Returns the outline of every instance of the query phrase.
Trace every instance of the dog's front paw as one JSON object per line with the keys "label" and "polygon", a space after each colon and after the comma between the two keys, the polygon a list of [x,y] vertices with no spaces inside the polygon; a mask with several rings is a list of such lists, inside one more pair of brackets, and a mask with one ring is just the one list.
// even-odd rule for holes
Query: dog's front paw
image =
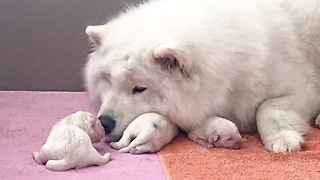
{"label": "dog's front paw", "polygon": [[304,140],[302,136],[298,133],[292,130],[283,130],[271,135],[265,139],[264,144],[267,150],[274,152],[289,152],[300,151],[301,149],[301,145],[303,144]]}

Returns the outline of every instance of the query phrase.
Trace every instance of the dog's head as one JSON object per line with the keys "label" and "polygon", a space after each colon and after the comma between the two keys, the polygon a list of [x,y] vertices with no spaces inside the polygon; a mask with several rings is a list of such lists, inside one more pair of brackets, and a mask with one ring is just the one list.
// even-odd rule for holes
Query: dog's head
{"label": "dog's head", "polygon": [[[133,38],[132,36],[139,36],[139,34],[135,34],[116,32],[122,29],[121,27],[108,28],[109,24],[98,26],[90,26],[86,28],[86,32],[93,46],[93,51],[88,57],[88,61],[85,68],[85,79],[87,91],[91,100],[97,104],[99,108],[98,116],[107,134],[112,137],[119,138],[124,130],[130,122],[140,115],[149,112],[155,112],[167,116],[169,111],[178,111],[178,107],[171,102],[183,103],[183,99],[181,99],[179,94],[195,88],[189,85],[197,80],[192,74],[189,54],[185,53],[185,47],[175,41],[163,41],[162,37],[156,38],[151,42],[145,40],[151,38],[146,35],[140,34],[141,37],[137,37]],[[184,90],[179,88],[184,85]]]}
{"label": "dog's head", "polygon": [[[99,109],[98,116],[108,135],[118,138],[130,122],[141,114],[149,112],[155,112],[169,118],[175,122],[179,122],[179,127],[187,129],[211,115],[213,109],[218,109],[224,103],[223,98],[231,84],[230,80],[240,76],[230,71],[237,68],[230,67],[229,63],[233,62],[235,67],[242,68],[241,62],[244,57],[238,47],[242,47],[241,41],[236,38],[229,37],[231,33],[220,33],[231,26],[227,23],[218,23],[210,28],[210,33],[217,34],[217,36],[205,36],[209,33],[206,29],[197,29],[198,26],[203,26],[202,22],[190,22],[189,18],[182,13],[176,18],[175,8],[170,10],[170,6],[163,6],[169,8],[172,16],[165,13],[156,6],[151,10],[146,10],[133,8],[127,12],[122,14],[106,24],[97,26],[87,26],[86,31],[94,51],[88,56],[88,61],[85,68],[85,81],[88,94]],[[234,58],[235,50],[240,58]]]}

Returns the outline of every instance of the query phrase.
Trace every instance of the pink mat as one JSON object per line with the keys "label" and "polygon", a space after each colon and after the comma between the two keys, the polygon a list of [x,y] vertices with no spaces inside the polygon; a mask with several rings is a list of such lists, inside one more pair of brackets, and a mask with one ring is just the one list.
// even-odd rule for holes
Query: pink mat
{"label": "pink mat", "polygon": [[91,179],[97,180],[100,179],[135,180],[133,179],[141,180],[146,179],[160,180],[165,179],[165,177],[158,158],[156,154],[148,155],[139,155],[121,154],[109,148],[106,144],[102,143],[98,144],[98,150],[102,153],[110,151],[113,160],[103,166],[97,166],[76,170],[72,170],[65,172],[52,172],[48,170],[43,166],[36,164],[32,158],[31,153],[39,149],[46,139],[50,130],[55,123],[65,116],[78,110],[92,111],[87,104],[85,93],[81,92],[74,93],[66,92],[0,92],[0,113],[2,117],[0,119],[0,180],[30,179],[34,180],[41,179],[49,180],[64,179],[72,180]]}

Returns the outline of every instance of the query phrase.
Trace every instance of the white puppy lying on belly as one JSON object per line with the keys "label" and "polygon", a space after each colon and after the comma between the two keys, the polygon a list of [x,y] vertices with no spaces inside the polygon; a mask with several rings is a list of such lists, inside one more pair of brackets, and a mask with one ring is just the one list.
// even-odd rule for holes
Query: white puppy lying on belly
{"label": "white puppy lying on belly", "polygon": [[46,164],[46,166],[49,170],[58,171],[64,171],[70,169],[76,168],[77,169],[93,165],[102,165],[107,163],[110,159],[110,153],[107,153],[102,156],[96,150],[92,145],[92,143],[96,143],[100,141],[104,136],[104,130],[98,119],[92,114],[88,112],[79,111],[66,117],[56,124],[52,129],[45,144],[44,144],[39,152],[34,152],[33,156],[35,160],[38,164]]}
{"label": "white puppy lying on belly", "polygon": [[207,121],[188,133],[188,137],[192,140],[204,146],[209,148],[216,147],[221,147],[231,149],[240,149],[242,144],[242,143],[248,141],[244,138],[242,138],[240,134],[236,125],[232,122],[226,119],[218,117],[214,117],[216,118],[211,118]]}
{"label": "white puppy lying on belly", "polygon": [[[127,128],[124,132],[122,138],[117,142],[111,142],[109,145],[115,149],[120,149],[119,152],[129,152],[133,154],[150,153],[159,151],[162,147],[168,143],[177,135],[179,130],[177,126],[173,124],[164,117],[156,113],[146,113],[141,115],[131,122]],[[211,120],[204,124],[189,132],[188,137],[193,140],[204,146],[209,148],[216,147],[220,147],[233,149],[237,149],[241,148],[241,143],[247,140],[240,136],[238,129],[235,124],[230,121],[226,119],[220,118],[212,118]],[[211,134],[205,133],[207,132],[214,132]],[[207,131],[210,130],[214,129],[214,131]]]}
{"label": "white puppy lying on belly", "polygon": [[117,142],[111,142],[109,145],[115,149],[120,149],[119,152],[129,152],[133,154],[150,153],[159,151],[164,145],[169,143],[178,133],[179,130],[177,126],[173,124],[163,116],[156,113],[146,113],[139,116],[133,121],[129,125],[124,132],[122,138]]}

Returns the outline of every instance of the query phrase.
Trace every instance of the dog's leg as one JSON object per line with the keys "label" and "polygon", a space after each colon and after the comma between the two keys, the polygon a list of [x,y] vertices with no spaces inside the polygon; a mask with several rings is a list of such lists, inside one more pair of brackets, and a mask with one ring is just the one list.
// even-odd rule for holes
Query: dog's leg
{"label": "dog's leg", "polygon": [[129,146],[126,147],[119,150],[119,152],[124,152],[122,153],[128,152],[133,148],[134,148],[139,145],[144,144],[151,140],[152,136],[153,138],[153,133],[155,132],[156,128],[152,126],[153,127],[148,127],[150,126],[143,128],[141,132],[138,135],[129,145]]}
{"label": "dog's leg", "polygon": [[158,151],[151,142],[150,142],[143,144],[135,147],[129,150],[131,151],[128,151],[132,154],[136,154],[149,153],[153,153]]}
{"label": "dog's leg", "polygon": [[257,123],[258,131],[264,144],[266,149],[270,151],[277,152],[284,152],[299,151],[303,142],[304,142],[303,135],[308,131],[310,127],[307,119],[303,119],[299,113],[300,112],[309,111],[304,109],[303,104],[299,99],[294,96],[286,96],[268,100],[262,103],[259,107],[257,113]]}
{"label": "dog's leg", "polygon": [[51,160],[47,161],[46,165],[47,169],[54,171],[65,171],[70,169],[71,168],[70,164],[67,160],[63,159],[61,160]]}
{"label": "dog's leg", "polygon": [[108,144],[113,148],[118,150],[119,149],[126,147],[130,144],[131,139],[131,135],[128,133],[124,133],[120,140],[117,142],[112,142]]}

